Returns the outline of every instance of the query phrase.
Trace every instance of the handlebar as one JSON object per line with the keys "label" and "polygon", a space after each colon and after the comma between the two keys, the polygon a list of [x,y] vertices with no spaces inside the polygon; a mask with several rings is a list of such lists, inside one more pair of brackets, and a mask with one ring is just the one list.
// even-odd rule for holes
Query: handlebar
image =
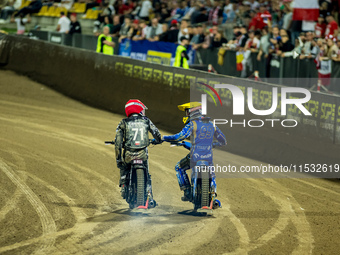
{"label": "handlebar", "polygon": [[[167,141],[165,142],[169,142],[172,146],[182,146],[187,149],[190,150],[191,147],[191,143],[190,142],[182,141]],[[166,140],[162,140],[164,141]]]}
{"label": "handlebar", "polygon": [[[113,141],[105,141],[105,145],[115,145],[115,142]],[[158,143],[157,143],[155,139],[150,139],[149,142],[154,145],[160,144]]]}
{"label": "handlebar", "polygon": [[[186,141],[167,141],[165,142],[169,142],[171,145],[176,146],[182,146],[187,149],[190,150],[191,148],[191,143]],[[218,142],[213,142],[212,145],[213,148],[223,146]],[[164,141],[166,140],[162,140]]]}

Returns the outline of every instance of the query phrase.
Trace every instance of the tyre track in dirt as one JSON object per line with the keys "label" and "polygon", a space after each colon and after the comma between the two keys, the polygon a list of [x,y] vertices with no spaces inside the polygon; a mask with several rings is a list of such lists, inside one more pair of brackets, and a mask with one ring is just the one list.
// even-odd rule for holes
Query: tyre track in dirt
{"label": "tyre track in dirt", "polygon": [[[302,196],[309,193],[315,197],[315,203],[331,197],[325,204],[333,206],[332,211],[340,210],[339,191],[335,184],[304,179],[288,180],[229,178],[218,177],[218,193],[223,205],[222,209],[217,211],[210,217],[192,214],[192,204],[180,202],[181,193],[178,188],[174,166],[188,152],[181,148],[169,148],[166,144],[150,147],[150,171],[152,175],[154,195],[160,205],[145,215],[131,213],[128,209],[128,205],[120,198],[118,184],[118,171],[115,167],[114,150],[113,146],[104,146],[104,140],[113,140],[115,127],[122,117],[88,107],[65,97],[27,79],[8,72],[0,71],[0,76],[15,80],[12,86],[8,86],[0,80],[0,132],[6,135],[0,138],[7,147],[0,149],[1,169],[14,178],[17,188],[1,210],[4,220],[16,206],[22,206],[17,200],[37,198],[38,192],[45,192],[36,206],[36,214],[40,216],[37,207],[44,205],[49,224],[54,225],[68,217],[73,219],[65,222],[60,229],[45,230],[40,237],[28,238],[17,242],[9,241],[6,246],[0,247],[0,252],[17,252],[28,255],[33,250],[37,253],[62,254],[68,253],[77,254],[134,254],[138,252],[142,254],[205,254],[210,252],[216,254],[277,254],[283,251],[294,254],[311,254],[326,248],[330,255],[336,248],[336,244],[329,243],[325,245],[319,240],[328,241],[316,232],[321,228],[314,223],[324,223],[312,209],[311,202]],[[254,165],[262,163],[217,150],[214,156],[217,162],[229,162],[235,165]],[[329,213],[329,219],[336,222],[337,213]],[[336,236],[338,229],[323,228]],[[32,190],[23,196],[22,186]],[[323,208],[317,208],[324,214]]]}

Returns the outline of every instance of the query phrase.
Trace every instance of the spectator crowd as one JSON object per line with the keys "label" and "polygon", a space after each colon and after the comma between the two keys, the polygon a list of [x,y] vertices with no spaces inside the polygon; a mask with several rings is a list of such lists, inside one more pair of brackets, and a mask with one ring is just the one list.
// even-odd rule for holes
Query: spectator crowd
{"label": "spectator crowd", "polygon": [[[180,43],[180,38],[186,37],[194,49],[220,48],[222,53],[226,50],[234,50],[243,52],[245,66],[249,63],[249,53],[256,52],[258,61],[264,58],[270,60],[273,54],[283,57],[293,56],[295,51],[302,58],[332,59],[340,62],[339,42],[338,38],[339,0],[319,0],[320,12],[317,22],[306,24],[302,21],[293,20],[293,8],[294,0],[230,0],[220,1],[200,0],[196,1],[190,0],[171,1],[159,0],[111,0],[107,1],[99,0],[81,0],[86,2],[86,9],[94,8],[102,10],[94,22],[94,34],[99,36],[104,26],[109,28],[109,32],[111,36],[119,37],[119,41],[128,38],[136,41],[140,40],[159,41],[175,43]],[[72,8],[73,0],[49,1],[33,0],[30,5],[17,11],[19,0],[0,0],[1,19],[6,20],[10,14],[22,18],[27,14],[37,13],[42,5],[62,5],[68,9]],[[77,22],[73,27],[80,27],[79,22],[71,15],[72,22],[63,14],[58,24],[58,31],[63,32],[73,31],[70,24]]]}

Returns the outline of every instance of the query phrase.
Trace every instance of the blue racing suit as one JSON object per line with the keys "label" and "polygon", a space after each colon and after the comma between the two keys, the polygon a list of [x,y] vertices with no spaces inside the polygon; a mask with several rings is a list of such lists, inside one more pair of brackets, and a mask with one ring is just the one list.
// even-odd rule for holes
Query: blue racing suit
{"label": "blue racing suit", "polygon": [[212,166],[213,162],[213,155],[212,150],[214,137],[217,141],[217,144],[213,144],[221,146],[226,145],[227,141],[224,135],[217,126],[215,127],[209,120],[209,118],[199,117],[199,118],[192,120],[184,127],[180,133],[174,135],[168,136],[163,136],[164,140],[169,142],[174,141],[180,141],[185,139],[191,136],[191,143],[190,153],[184,158],[179,161],[175,167],[177,177],[179,184],[181,190],[185,190],[191,187],[189,179],[186,170],[187,170],[195,166],[196,162],[200,160],[204,160],[208,161]]}

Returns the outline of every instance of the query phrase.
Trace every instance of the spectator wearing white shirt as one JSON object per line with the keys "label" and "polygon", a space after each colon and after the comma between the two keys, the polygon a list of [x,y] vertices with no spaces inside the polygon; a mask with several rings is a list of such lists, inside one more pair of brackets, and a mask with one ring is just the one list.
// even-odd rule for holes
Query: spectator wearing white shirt
{"label": "spectator wearing white shirt", "polygon": [[162,25],[158,23],[158,19],[157,18],[153,18],[151,22],[151,26],[149,27],[148,28],[146,35],[146,39],[148,39],[150,41],[155,41],[156,37],[156,36],[160,35],[163,31],[162,30]]}
{"label": "spectator wearing white shirt", "polygon": [[224,13],[228,13],[227,14],[231,11],[233,10],[233,2],[232,4],[230,0],[226,0],[225,2]]}
{"label": "spectator wearing white shirt", "polygon": [[250,0],[251,9],[254,10],[258,9],[260,6],[259,2],[258,2],[255,0]]}
{"label": "spectator wearing white shirt", "polygon": [[59,19],[57,29],[57,31],[61,33],[65,33],[69,31],[70,29],[70,23],[71,23],[70,19],[66,17],[64,12],[62,12],[60,13],[61,17]]}
{"label": "spectator wearing white shirt", "polygon": [[74,2],[74,0],[62,0],[58,3],[54,3],[55,6],[62,7],[66,8],[68,11],[70,10]]}
{"label": "spectator wearing white shirt", "polygon": [[139,15],[140,19],[142,19],[146,21],[149,21],[149,16],[150,12],[153,8],[152,9],[152,4],[150,0],[143,0]]}

